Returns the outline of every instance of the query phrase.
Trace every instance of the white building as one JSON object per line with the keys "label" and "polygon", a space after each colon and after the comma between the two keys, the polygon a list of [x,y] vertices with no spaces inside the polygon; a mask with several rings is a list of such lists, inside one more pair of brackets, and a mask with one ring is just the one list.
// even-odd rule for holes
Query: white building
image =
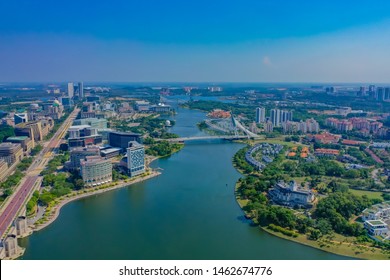
{"label": "white building", "polygon": [[383,203],[377,204],[365,209],[362,213],[362,217],[363,221],[372,220],[383,220],[390,219],[390,203],[384,202]]}
{"label": "white building", "polygon": [[315,198],[314,193],[310,190],[299,189],[295,181],[292,181],[287,185],[283,182],[277,183],[273,188],[269,190],[269,195],[275,203],[287,206],[293,206],[297,205],[306,207],[311,205]]}
{"label": "white building", "polygon": [[380,220],[367,220],[366,222],[365,220],[364,226],[367,230],[369,234],[370,235],[374,237],[379,236],[380,236],[386,239],[389,238],[389,229],[387,225],[384,221]]}
{"label": "white building", "polygon": [[73,98],[74,94],[74,84],[73,82],[69,82],[68,85],[68,97]]}

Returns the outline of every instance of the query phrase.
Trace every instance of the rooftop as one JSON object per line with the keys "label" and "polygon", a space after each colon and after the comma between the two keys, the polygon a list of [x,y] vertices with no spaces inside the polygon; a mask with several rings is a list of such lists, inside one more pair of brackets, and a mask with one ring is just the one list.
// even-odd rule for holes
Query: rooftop
{"label": "rooftop", "polygon": [[372,225],[382,225],[387,226],[387,225],[384,221],[380,220],[370,220],[366,221],[366,222]]}
{"label": "rooftop", "polygon": [[109,133],[111,134],[115,134],[125,136],[140,136],[141,134],[130,132],[125,132],[113,131]]}
{"label": "rooftop", "polygon": [[91,128],[91,126],[87,125],[73,125],[75,126],[70,126],[69,129],[69,131],[75,131],[87,128]]}
{"label": "rooftop", "polygon": [[12,137],[8,137],[6,141],[22,141],[30,138],[27,136],[14,136]]}

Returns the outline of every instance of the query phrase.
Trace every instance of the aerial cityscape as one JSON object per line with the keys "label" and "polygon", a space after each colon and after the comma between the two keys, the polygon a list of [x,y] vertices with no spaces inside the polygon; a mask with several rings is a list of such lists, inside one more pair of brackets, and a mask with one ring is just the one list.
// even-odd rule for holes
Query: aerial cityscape
{"label": "aerial cityscape", "polygon": [[202,0],[184,5],[181,1],[169,0],[165,3],[146,4],[139,1],[121,1],[115,9],[97,4],[93,8],[82,2],[69,21],[69,15],[50,1],[33,8],[29,2],[0,4],[0,9],[19,12],[0,19],[0,260],[350,260],[355,259],[390,260],[390,73],[388,4],[372,5],[359,1],[352,7],[342,2],[336,12],[333,4],[278,1],[248,1],[246,6],[218,1],[211,3]]}

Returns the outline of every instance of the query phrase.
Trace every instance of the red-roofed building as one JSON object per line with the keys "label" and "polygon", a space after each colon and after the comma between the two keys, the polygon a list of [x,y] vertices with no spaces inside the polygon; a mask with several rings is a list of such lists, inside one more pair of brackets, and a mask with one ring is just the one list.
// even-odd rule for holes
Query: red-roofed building
{"label": "red-roofed building", "polygon": [[345,145],[354,146],[358,146],[365,143],[366,142],[352,140],[344,139],[341,143]]}
{"label": "red-roofed building", "polygon": [[337,135],[326,132],[325,132],[321,134],[312,135],[308,135],[308,138],[313,140],[318,143],[327,144],[333,144],[338,143],[341,137],[341,135]]}
{"label": "red-roofed building", "polygon": [[331,149],[316,149],[315,151],[315,155],[319,157],[326,156],[338,156],[340,154],[339,150]]}

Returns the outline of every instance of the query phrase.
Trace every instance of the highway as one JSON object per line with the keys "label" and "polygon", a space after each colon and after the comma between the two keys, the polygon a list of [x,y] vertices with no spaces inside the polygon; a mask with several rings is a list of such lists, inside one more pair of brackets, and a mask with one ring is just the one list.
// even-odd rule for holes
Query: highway
{"label": "highway", "polygon": [[4,233],[15,218],[18,211],[30,193],[34,186],[34,185],[38,178],[38,176],[28,176],[24,183],[22,185],[19,190],[13,198],[9,203],[3,213],[1,214],[0,219],[0,232],[2,236]]}
{"label": "highway", "polygon": [[25,206],[28,198],[34,188],[39,177],[40,172],[44,169],[50,159],[54,154],[54,149],[58,148],[58,146],[76,117],[80,110],[76,108],[74,110],[64,122],[50,140],[49,143],[45,143],[44,147],[40,153],[36,157],[36,158],[26,172],[25,180],[15,189],[13,194],[4,205],[0,217],[0,236],[3,237],[7,230],[12,224],[12,223],[17,216],[21,208]]}

